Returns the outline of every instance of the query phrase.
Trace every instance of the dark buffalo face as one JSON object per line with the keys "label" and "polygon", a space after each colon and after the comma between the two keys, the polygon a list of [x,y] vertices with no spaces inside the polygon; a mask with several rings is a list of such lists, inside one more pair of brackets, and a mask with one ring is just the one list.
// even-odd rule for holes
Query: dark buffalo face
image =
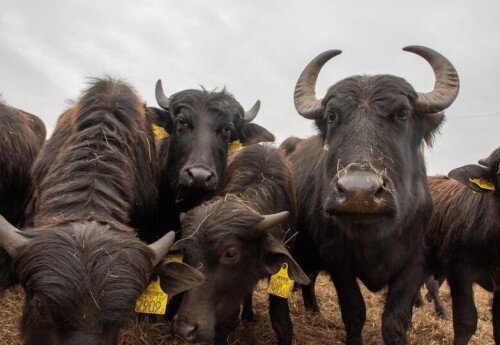
{"label": "dark buffalo face", "polygon": [[[58,228],[27,230],[21,233],[1,219],[0,243],[14,259],[14,268],[25,291],[25,301],[21,326],[25,344],[117,344],[120,329],[127,324],[134,310],[135,303],[151,277],[154,267],[166,253],[173,242],[174,234],[170,233],[157,242],[149,246],[139,240],[132,234],[119,233],[95,222],[76,223]],[[201,282],[204,277],[193,269],[181,264],[186,267],[186,279],[176,282],[180,285],[187,281],[186,289]],[[161,263],[156,269],[170,276],[167,268]],[[177,287],[175,291],[167,291],[173,294],[183,290]]]}
{"label": "dark buffalo face", "polygon": [[282,243],[273,238],[267,231],[285,219],[289,213],[284,212],[274,215],[262,216],[244,205],[219,199],[214,202],[203,204],[188,212],[182,221],[183,229],[182,238],[175,247],[182,248],[185,262],[203,272],[206,279],[204,284],[185,293],[182,304],[174,322],[174,332],[179,336],[191,342],[207,341],[213,338],[217,328],[234,327],[238,319],[242,302],[252,291],[257,282],[268,275],[276,273],[284,262],[288,263],[291,278],[302,283],[308,284],[308,279],[292,258]]}
{"label": "dark buffalo face", "polygon": [[157,84],[157,101],[168,112],[164,117],[170,120],[162,122],[171,123],[168,147],[166,166],[168,179],[174,192],[178,192],[182,189],[202,191],[215,191],[219,186],[225,171],[229,144],[238,139],[242,145],[265,141],[274,141],[274,136],[265,129],[251,122],[256,116],[260,106],[259,100],[250,111],[245,112],[235,98],[224,90],[219,92],[202,90],[188,90],[180,92],[168,98],[163,93],[160,80]]}
{"label": "dark buffalo face", "polygon": [[477,193],[486,193],[491,195],[492,203],[488,214],[490,214],[495,227],[500,228],[500,212],[497,211],[500,209],[500,148],[498,148],[487,158],[479,160],[478,165],[467,165],[453,170],[449,173],[449,177],[454,179],[468,187]]}
{"label": "dark buffalo face", "polygon": [[433,92],[426,94],[419,94],[403,79],[389,75],[357,76],[345,79],[330,87],[322,101],[315,98],[314,87],[321,66],[341,51],[329,51],[319,55],[308,65],[297,82],[295,97],[296,109],[306,118],[315,119],[324,142],[323,152],[324,164],[324,183],[323,210],[338,222],[370,223],[384,221],[407,214],[412,206],[408,196],[425,193],[420,189],[421,176],[426,176],[421,149],[425,140],[430,140],[434,132],[440,125],[444,116],[440,111],[450,105],[458,91],[458,76],[449,62],[436,52],[424,47],[409,47],[405,49],[422,56],[430,62],[436,74],[436,86]]}

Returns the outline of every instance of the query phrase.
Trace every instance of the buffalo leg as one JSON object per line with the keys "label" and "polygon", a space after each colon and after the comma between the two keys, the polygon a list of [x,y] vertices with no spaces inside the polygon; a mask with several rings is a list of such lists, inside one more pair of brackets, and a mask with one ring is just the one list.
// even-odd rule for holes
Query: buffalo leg
{"label": "buffalo leg", "polygon": [[366,318],[366,308],[364,300],[355,277],[348,273],[341,274],[333,271],[330,274],[336,289],[342,317],[346,331],[346,345],[358,345],[362,344],[362,331]]}
{"label": "buffalo leg", "polygon": [[411,320],[414,300],[416,295],[422,284],[424,274],[423,269],[418,263],[423,261],[417,258],[415,253],[413,260],[408,261],[403,267],[399,273],[389,285],[387,298],[382,318],[382,333],[385,344],[407,344],[406,333],[409,327]]}
{"label": "buffalo leg", "polygon": [[493,302],[492,312],[493,316],[493,321],[494,339],[496,344],[500,344],[500,292],[495,292]]}
{"label": "buffalo leg", "polygon": [[425,284],[428,291],[428,294],[434,303],[434,307],[437,314],[441,319],[445,320],[449,320],[449,316],[440,298],[439,293],[439,289],[442,281],[438,282],[433,276],[429,276],[426,280]]}
{"label": "buffalo leg", "polygon": [[244,301],[243,306],[241,317],[242,320],[248,322],[253,322],[255,319],[253,308],[253,291],[250,295],[246,297]]}
{"label": "buffalo leg", "polygon": [[414,306],[418,308],[422,306],[423,306],[423,296],[422,298],[421,290],[419,289],[416,294],[414,302]]}
{"label": "buffalo leg", "polygon": [[319,272],[313,272],[308,274],[310,281],[310,285],[301,285],[301,289],[303,298],[304,306],[307,311],[318,313],[320,310],[317,301],[315,293],[315,283]]}
{"label": "buffalo leg", "polygon": [[287,299],[272,295],[269,295],[269,310],[272,326],[277,336],[278,344],[283,345],[291,345],[293,337],[293,328],[290,316],[290,313]]}
{"label": "buffalo leg", "polygon": [[469,277],[471,275],[463,271],[456,274],[450,274],[448,280],[450,287],[452,299],[453,322],[454,336],[454,345],[467,345],[471,337],[475,333],[477,326],[477,312],[473,298],[473,291],[472,287],[473,283]]}

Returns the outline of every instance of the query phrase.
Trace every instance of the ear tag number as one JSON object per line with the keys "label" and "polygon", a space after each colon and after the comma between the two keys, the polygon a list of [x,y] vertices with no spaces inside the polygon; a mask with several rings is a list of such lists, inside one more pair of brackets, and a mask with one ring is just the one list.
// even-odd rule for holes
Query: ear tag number
{"label": "ear tag number", "polygon": [[156,277],[146,288],[139,298],[136,302],[135,308],[135,312],[141,313],[163,315],[165,314],[167,303],[168,298],[168,294],[163,291],[160,284],[160,278]]}
{"label": "ear tag number", "polygon": [[151,126],[156,140],[160,140],[168,137],[169,135],[167,131],[164,128],[157,125],[153,123]]}
{"label": "ear tag number", "polygon": [[235,140],[231,142],[228,147],[228,152],[231,153],[236,152],[241,150],[242,146],[240,140]]}
{"label": "ear tag number", "polygon": [[284,262],[281,268],[276,274],[271,276],[268,289],[268,293],[280,297],[284,298],[288,298],[290,294],[291,290],[293,286],[293,280],[290,279],[288,273],[288,264]]}
{"label": "ear tag number", "polygon": [[469,178],[470,181],[480,187],[481,189],[494,191],[495,189],[495,187],[492,182],[487,179],[481,178]]}

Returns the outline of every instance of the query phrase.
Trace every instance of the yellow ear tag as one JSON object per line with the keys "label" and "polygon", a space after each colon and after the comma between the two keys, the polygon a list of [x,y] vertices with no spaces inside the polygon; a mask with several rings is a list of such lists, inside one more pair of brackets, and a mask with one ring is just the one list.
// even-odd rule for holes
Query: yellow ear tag
{"label": "yellow ear tag", "polygon": [[228,147],[228,152],[231,153],[236,152],[241,150],[242,146],[240,140],[235,140],[231,142]]}
{"label": "yellow ear tag", "polygon": [[288,264],[284,263],[280,270],[276,274],[272,275],[269,282],[268,293],[280,297],[284,298],[288,298],[290,294],[291,290],[293,286],[293,280],[290,279],[288,273]]}
{"label": "yellow ear tag", "polygon": [[139,298],[136,302],[135,308],[135,312],[141,313],[163,315],[165,314],[167,303],[168,298],[168,294],[163,291],[160,284],[160,278],[156,277],[146,288]]}
{"label": "yellow ear tag", "polygon": [[492,182],[486,179],[482,178],[469,178],[469,180],[481,188],[481,189],[494,191],[495,189],[495,187]]}
{"label": "yellow ear tag", "polygon": [[174,254],[169,254],[163,259],[169,262],[182,262],[183,260],[183,254],[181,253],[172,253]]}
{"label": "yellow ear tag", "polygon": [[151,126],[156,140],[160,140],[168,137],[169,135],[167,131],[164,128],[157,125],[153,123],[152,126]]}

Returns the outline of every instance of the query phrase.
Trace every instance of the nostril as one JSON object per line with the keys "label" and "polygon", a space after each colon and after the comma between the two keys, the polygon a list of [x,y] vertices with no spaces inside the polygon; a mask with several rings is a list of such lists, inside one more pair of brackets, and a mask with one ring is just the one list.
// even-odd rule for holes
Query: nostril
{"label": "nostril", "polygon": [[175,320],[174,327],[174,332],[186,340],[189,340],[194,337],[198,327],[197,325],[183,320]]}
{"label": "nostril", "polygon": [[380,181],[381,182],[378,187],[374,195],[376,197],[381,197],[383,193],[387,190],[387,182],[384,178],[384,180]]}
{"label": "nostril", "polygon": [[336,183],[337,189],[339,193],[344,194],[345,194],[346,190],[345,192],[345,188],[342,184],[342,181],[339,179]]}
{"label": "nostril", "polygon": [[213,178],[214,174],[211,172],[210,171],[206,177],[205,181],[208,182]]}

